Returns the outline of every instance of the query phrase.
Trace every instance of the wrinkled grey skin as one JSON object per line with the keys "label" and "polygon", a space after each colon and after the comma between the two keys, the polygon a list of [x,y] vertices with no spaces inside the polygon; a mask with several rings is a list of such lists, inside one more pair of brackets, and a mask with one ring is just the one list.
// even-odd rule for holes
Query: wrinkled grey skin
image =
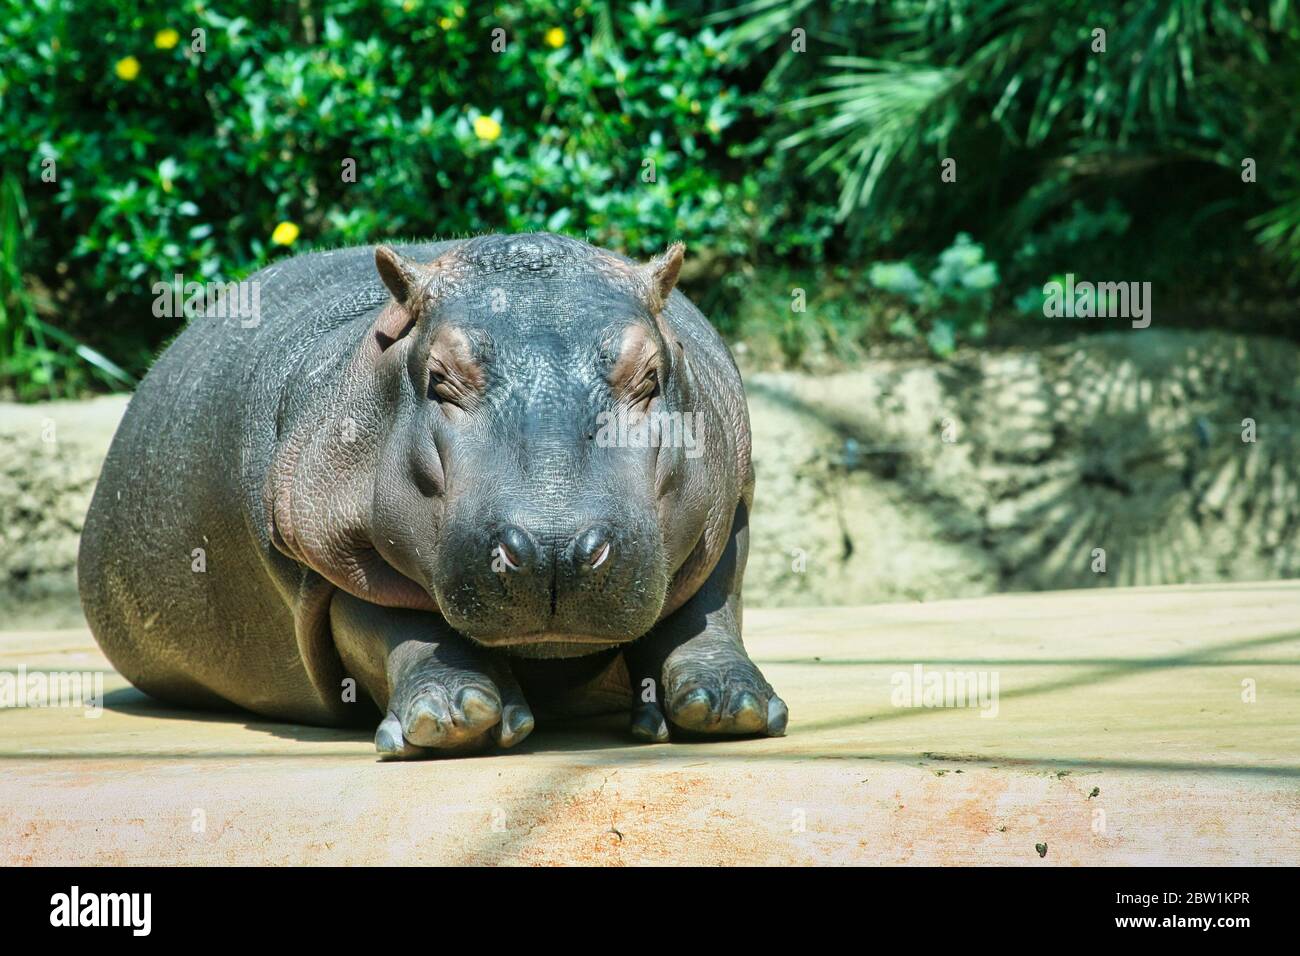
{"label": "wrinkled grey skin", "polygon": [[[194,320],[161,357],[136,392],[109,452],[83,534],[78,571],[84,610],[104,653],[135,686],[160,699],[196,707],[239,707],[289,721],[337,726],[380,719],[375,746],[384,757],[408,757],[516,744],[534,727],[534,704],[560,712],[599,710],[612,685],[638,739],[665,742],[671,731],[710,735],[784,733],[788,712],[741,644],[741,588],[753,487],[748,419],[739,373],[715,330],[673,285],[682,259],[680,245],[646,266],[558,235],[537,234],[316,253],[285,260],[260,272],[260,320],[208,316]],[[613,447],[601,437],[602,411],[690,413],[691,435],[647,447]]]}

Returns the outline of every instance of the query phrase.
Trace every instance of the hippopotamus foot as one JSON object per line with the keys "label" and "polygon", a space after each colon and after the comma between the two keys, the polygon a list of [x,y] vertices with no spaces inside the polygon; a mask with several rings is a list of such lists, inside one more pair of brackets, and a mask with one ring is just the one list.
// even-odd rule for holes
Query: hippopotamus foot
{"label": "hippopotamus foot", "polygon": [[678,729],[705,735],[744,735],[749,734],[784,735],[788,719],[788,709],[739,642],[731,637],[706,633],[678,647],[668,656],[663,668],[663,701],[667,719]]}
{"label": "hippopotamus foot", "polygon": [[469,646],[455,647],[452,641],[408,642],[394,652],[403,659],[395,663],[396,675],[386,714],[375,735],[376,750],[385,757],[401,759],[445,753],[465,753],[484,749],[494,744],[507,748],[523,740],[534,728],[534,717],[516,683],[501,667],[477,658]]}
{"label": "hippopotamus foot", "polygon": [[625,657],[634,694],[638,699],[631,716],[632,736],[645,742],[663,742],[670,739],[670,726],[687,735],[725,736],[746,735],[784,736],[788,720],[788,708],[747,654],[741,639],[739,621],[739,593],[729,568],[723,566],[694,597],[627,650]]}
{"label": "hippopotamus foot", "polygon": [[340,655],[349,673],[354,674],[385,714],[375,735],[375,746],[381,757],[396,759],[470,753],[496,745],[507,748],[521,742],[534,728],[535,718],[507,664],[448,628],[436,614],[374,606],[348,595],[337,594],[331,607],[331,625]]}

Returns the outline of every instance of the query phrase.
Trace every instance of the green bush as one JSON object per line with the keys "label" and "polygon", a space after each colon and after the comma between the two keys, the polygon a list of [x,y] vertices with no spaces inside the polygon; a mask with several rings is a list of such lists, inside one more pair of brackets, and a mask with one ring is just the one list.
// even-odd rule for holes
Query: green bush
{"label": "green bush", "polygon": [[[1276,299],[1300,273],[1300,165],[1293,124],[1300,90],[1300,18],[1291,5],[1263,0],[753,0],[738,7],[718,0],[470,3],[466,0],[87,0],[0,0],[0,157],[4,171],[0,276],[0,388],[28,395],[128,384],[177,326],[151,312],[152,285],[182,272],[188,280],[228,282],[295,250],[394,239],[551,228],[645,257],[680,237],[692,250],[682,282],[730,337],[755,336],[754,352],[799,363],[820,352],[846,358],[879,341],[913,337],[937,355],[980,338],[992,315],[1059,272],[1156,279],[1167,308],[1223,290]],[[937,263],[958,233],[975,237],[947,254],[955,276],[976,248],[989,288],[967,289],[932,271],[892,298],[868,280],[869,262]],[[792,313],[789,289],[808,288],[817,307]],[[1258,163],[1258,182],[1241,181],[1242,158]],[[941,181],[941,162],[956,157],[957,182]],[[1090,50],[1095,28],[1107,28],[1107,52]],[[794,29],[806,30],[807,52],[792,51]],[[493,29],[505,30],[505,50],[491,50]],[[357,182],[343,180],[347,159],[356,160]]]}
{"label": "green bush", "polygon": [[[747,103],[725,71],[726,53],[711,30],[670,15],[664,1],[568,7],[530,0],[486,6],[440,0],[279,4],[241,0],[224,4],[98,1],[82,8],[53,0],[9,1],[1,29],[0,144],[6,169],[17,171],[35,229],[21,266],[56,293],[61,324],[139,372],[175,325],[150,313],[151,286],[179,272],[196,281],[236,279],[287,250],[411,237],[454,236],[486,231],[563,230],[645,257],[679,236],[713,257],[750,259],[759,241],[785,249],[806,239],[783,235],[757,208],[780,171],[740,157],[728,133]],[[505,30],[504,51],[490,49],[494,28]],[[343,163],[355,159],[357,182],[344,182]],[[204,53],[191,48],[194,30],[206,31]],[[55,162],[55,182],[40,178],[46,158]]]}
{"label": "green bush", "polygon": [[[1193,303],[1203,291],[1237,284],[1258,295],[1278,295],[1281,277],[1300,278],[1300,168],[1295,119],[1300,88],[1300,18],[1295,5],[1275,0],[754,0],[708,21],[730,29],[726,36],[738,59],[767,68],[764,107],[780,120],[768,134],[775,147],[791,151],[809,182],[834,181],[843,258],[870,260],[882,253],[936,252],[957,231],[973,233],[1006,268],[1011,286],[1032,285],[1067,266],[1126,279],[1137,262],[1167,290]],[[1120,233],[1089,232],[1078,209],[1124,221]],[[793,29],[806,31],[807,54],[791,50]],[[940,179],[944,160],[955,159],[955,183]],[[1256,181],[1243,182],[1244,160],[1256,163]]]}

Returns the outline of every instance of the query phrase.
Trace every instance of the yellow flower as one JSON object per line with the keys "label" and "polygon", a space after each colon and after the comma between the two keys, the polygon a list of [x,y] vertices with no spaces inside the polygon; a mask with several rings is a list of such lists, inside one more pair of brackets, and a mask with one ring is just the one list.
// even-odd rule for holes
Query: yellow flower
{"label": "yellow flower", "polygon": [[473,122],[473,127],[475,135],[480,139],[489,142],[494,141],[501,135],[501,126],[499,122],[488,116],[479,116]]}
{"label": "yellow flower", "polygon": [[545,37],[545,41],[550,47],[558,49],[564,45],[566,38],[565,31],[559,27],[553,27],[546,32]]}
{"label": "yellow flower", "polygon": [[443,17],[438,20],[438,25],[445,31],[449,31],[455,26],[456,22],[455,20],[449,17]]}
{"label": "yellow flower", "polygon": [[121,79],[129,82],[135,80],[140,71],[140,62],[133,56],[128,56],[119,60],[115,65],[115,73]]}
{"label": "yellow flower", "polygon": [[154,39],[154,44],[156,48],[164,50],[170,50],[177,46],[180,37],[178,32],[175,29],[167,28],[157,32]]}
{"label": "yellow flower", "polygon": [[275,228],[270,239],[274,245],[288,246],[294,243],[300,234],[300,229],[296,224],[290,221],[282,221]]}

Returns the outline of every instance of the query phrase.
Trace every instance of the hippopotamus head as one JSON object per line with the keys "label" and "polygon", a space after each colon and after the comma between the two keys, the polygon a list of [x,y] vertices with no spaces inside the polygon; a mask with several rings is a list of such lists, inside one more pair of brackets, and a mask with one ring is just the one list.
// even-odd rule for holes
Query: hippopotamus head
{"label": "hippopotamus head", "polygon": [[[454,628],[480,643],[531,656],[588,654],[647,633],[664,610],[673,574],[696,546],[708,507],[704,496],[680,494],[697,452],[690,418],[692,385],[683,347],[663,315],[683,258],[680,243],[649,264],[638,264],[578,241],[545,234],[479,237],[450,247],[432,262],[418,262],[382,245],[375,250],[376,269],[391,298],[352,349],[341,391],[281,475],[274,511],[278,543],[340,586],[374,603],[438,610]],[[307,485],[327,503],[300,504]],[[343,420],[353,423],[350,441],[339,434]],[[339,495],[365,499],[338,505]]]}

